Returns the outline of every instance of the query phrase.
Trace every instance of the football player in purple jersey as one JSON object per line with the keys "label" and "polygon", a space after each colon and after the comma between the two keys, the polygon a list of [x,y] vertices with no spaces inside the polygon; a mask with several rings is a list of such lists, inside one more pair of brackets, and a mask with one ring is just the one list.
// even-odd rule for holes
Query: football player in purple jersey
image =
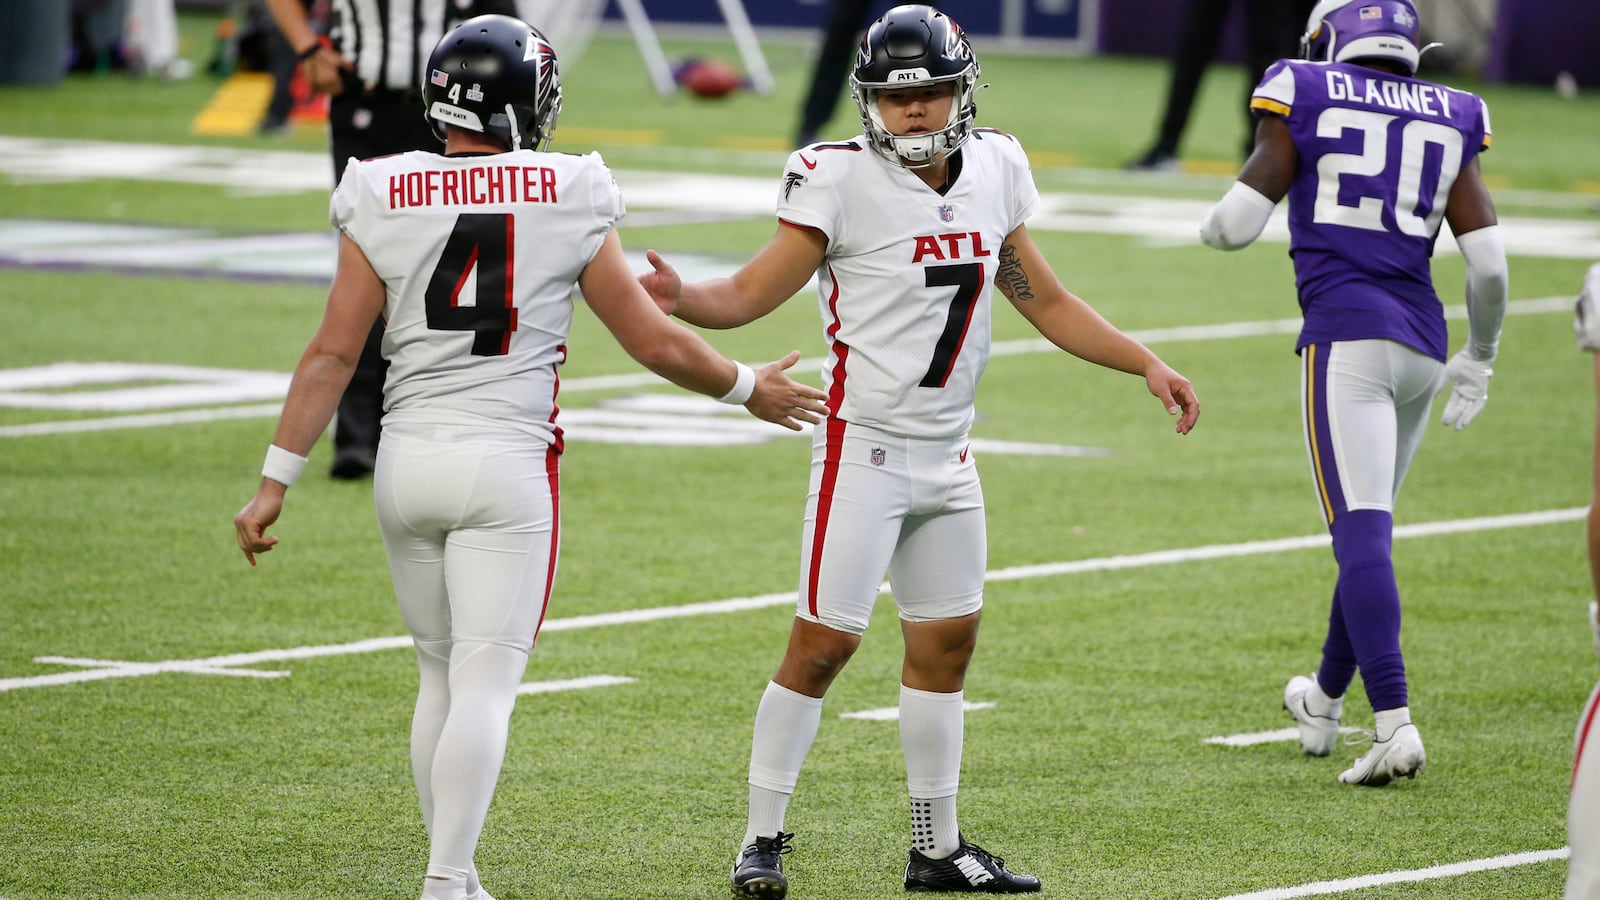
{"label": "football player in purple jersey", "polygon": [[[1570,791],[1567,825],[1570,853],[1564,900],[1600,900],[1600,684],[1596,684],[1581,715],[1575,741],[1575,759]],[[1589,270],[1576,304],[1575,327],[1579,349],[1596,353],[1593,361],[1596,390],[1600,398],[1600,343],[1600,263],[1595,263]],[[1593,495],[1586,525],[1587,546],[1594,596],[1600,599],[1600,409],[1597,410],[1592,486]],[[1600,605],[1590,600],[1590,622],[1595,634],[1596,650],[1600,654]]]}
{"label": "football player in purple jersey", "polygon": [[[1300,356],[1303,427],[1318,502],[1331,533],[1338,572],[1319,671],[1290,679],[1283,694],[1306,754],[1327,756],[1337,741],[1344,694],[1359,669],[1376,719],[1373,747],[1338,777],[1344,783],[1377,786],[1422,772],[1427,760],[1419,731],[1411,719],[1406,672],[1400,644],[1401,604],[1391,557],[1393,503],[1425,431],[1433,398],[1452,384],[1442,423],[1460,431],[1483,409],[1509,291],[1505,253],[1493,204],[1480,173],[1479,154],[1491,144],[1487,106],[1473,94],[1418,79],[1419,21],[1412,0],[1321,0],[1308,18],[1301,58],[1274,63],[1253,93],[1251,107],[1258,120],[1255,148],[1228,192],[1203,218],[1200,237],[1215,249],[1239,250],[1260,235],[1278,201],[1288,196],[1288,225],[1303,325],[1295,348]],[[1443,306],[1433,287],[1430,263],[1441,222],[1447,221],[1465,262],[1469,333],[1463,349],[1449,358]]]}

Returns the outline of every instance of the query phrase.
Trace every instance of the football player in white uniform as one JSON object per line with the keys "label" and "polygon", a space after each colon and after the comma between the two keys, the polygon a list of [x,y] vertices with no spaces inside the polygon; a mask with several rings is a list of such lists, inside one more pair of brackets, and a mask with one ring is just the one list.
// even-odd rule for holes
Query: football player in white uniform
{"label": "football player in white uniform", "polygon": [[[1600,683],[1587,700],[1576,734],[1574,771],[1570,788],[1568,823],[1570,857],[1564,900],[1600,900]],[[1600,314],[1600,262],[1589,269],[1575,308],[1575,328],[1579,349],[1596,354],[1593,361],[1596,392],[1600,398]],[[1595,597],[1600,598],[1600,409],[1597,410],[1591,503],[1586,524],[1588,554]],[[1600,607],[1592,600],[1589,608],[1591,625],[1595,633],[1596,649],[1600,654]]]}
{"label": "football player in white uniform", "polygon": [[907,889],[1017,893],[1039,891],[1039,879],[1007,870],[1002,860],[962,838],[955,805],[962,749],[964,675],[975,644],[986,569],[985,512],[969,436],[976,388],[990,350],[992,288],[997,286],[1029,322],[1060,348],[1091,362],[1141,376],[1185,434],[1194,426],[1200,407],[1191,383],[1061,285],[1022,224],[1039,205],[1027,158],[1013,136],[973,126],[979,66],[966,36],[950,18],[925,5],[901,5],[870,25],[850,79],[865,133],[849,141],[807,145],[789,156],[777,205],[778,233],[734,276],[685,285],[652,250],[653,271],[640,277],[663,308],[700,327],[727,328],[751,322],[790,299],[815,273],[828,354],[823,373],[829,416],[817,429],[802,541],[799,600],[786,655],[758,706],[749,773],[749,821],[730,876],[735,894],[772,898],[787,893],[781,855],[792,849],[783,816],[819,724],[824,693],[859,645],[885,572],[893,588],[905,645],[899,715],[911,802],[912,842],[904,877]]}
{"label": "football player in white uniform", "polygon": [[627,352],[643,365],[682,387],[745,406],[755,416],[796,430],[826,414],[823,393],[786,377],[799,352],[756,370],[724,358],[694,332],[664,316],[630,271],[613,225],[624,212],[619,190],[599,157],[543,153],[562,102],[554,51],[540,33],[516,18],[488,15],[467,21],[443,38],[430,57],[422,99],[445,145],[443,155],[418,151],[350,164],[331,203],[331,219],[342,230],[338,264],[324,319],[294,374],[257,494],[235,519],[238,543],[251,564],[278,541],[264,534],[329,421],[373,321],[385,316],[384,354],[389,360],[382,438],[375,475],[375,501],[400,611],[414,639],[421,678],[411,733],[413,773],[431,846],[423,898],[485,900],[472,859],[504,756],[510,712],[549,599],[559,548],[557,373],[566,356],[574,285]]}

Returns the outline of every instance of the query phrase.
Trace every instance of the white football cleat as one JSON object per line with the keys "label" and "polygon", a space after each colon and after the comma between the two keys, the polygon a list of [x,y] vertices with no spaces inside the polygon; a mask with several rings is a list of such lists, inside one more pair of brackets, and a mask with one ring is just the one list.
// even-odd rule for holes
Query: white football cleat
{"label": "white football cleat", "polygon": [[1342,783],[1377,787],[1385,785],[1399,777],[1413,778],[1425,769],[1426,756],[1419,732],[1414,724],[1408,722],[1398,727],[1387,740],[1375,740],[1371,749],[1338,777]]}
{"label": "white football cleat", "polygon": [[1296,675],[1285,685],[1283,705],[1296,721],[1303,753],[1315,756],[1329,756],[1338,738],[1343,698],[1331,699],[1328,715],[1315,715],[1308,709],[1306,699],[1309,692],[1317,687],[1314,677]]}

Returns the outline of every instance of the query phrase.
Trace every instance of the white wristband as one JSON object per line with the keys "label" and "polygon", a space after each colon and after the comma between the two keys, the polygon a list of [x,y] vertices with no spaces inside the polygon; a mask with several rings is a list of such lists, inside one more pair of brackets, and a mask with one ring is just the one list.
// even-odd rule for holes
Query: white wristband
{"label": "white wristband", "polygon": [[756,375],[753,370],[745,364],[735,361],[736,371],[736,379],[734,384],[727,394],[718,398],[719,402],[735,405],[744,405],[754,393]]}
{"label": "white wristband", "polygon": [[297,455],[274,444],[269,446],[262,468],[262,475],[286,486],[292,486],[304,469],[308,461],[307,457]]}

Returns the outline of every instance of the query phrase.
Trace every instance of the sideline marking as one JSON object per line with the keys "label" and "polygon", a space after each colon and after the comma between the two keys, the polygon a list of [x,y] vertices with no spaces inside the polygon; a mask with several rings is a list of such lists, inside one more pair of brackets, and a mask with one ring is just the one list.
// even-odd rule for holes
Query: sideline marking
{"label": "sideline marking", "polygon": [[[841,713],[838,718],[873,721],[897,721],[899,717],[899,706],[873,709],[850,713]],[[994,702],[975,702],[963,701],[963,710],[967,712],[995,708],[998,704]]]}
{"label": "sideline marking", "polygon": [[539,694],[603,687],[634,683],[638,680],[630,677],[606,675],[596,675],[569,679],[522,683],[517,692],[518,695]]}
{"label": "sideline marking", "polygon": [[1385,873],[1312,883],[1289,888],[1269,889],[1225,897],[1218,900],[1290,900],[1294,898],[1335,894],[1392,884],[1415,882],[1565,859],[1570,855],[1569,847],[1552,850],[1523,852],[1488,858],[1440,865],[1426,868]]}
{"label": "sideline marking", "polygon": [[[0,426],[0,438],[33,436],[207,422],[231,419],[276,417],[281,411],[281,403],[209,408],[176,413],[134,415]],[[1143,343],[1212,341],[1277,334],[1297,334],[1301,326],[1300,318],[1133,330],[1126,333]],[[580,377],[562,381],[563,393],[659,386],[669,383],[649,371],[621,374]],[[639,431],[633,439],[621,430],[593,429],[589,422],[599,423],[600,410],[570,409],[561,423],[570,434],[576,426],[578,440],[642,443],[649,432]],[[1025,445],[974,438],[974,447],[981,453],[1008,453],[1071,456],[1093,456],[1108,453],[1101,448],[1046,445]],[[1559,296],[1512,301],[1507,306],[1506,315],[1529,315],[1571,311],[1572,297]],[[1045,338],[1032,338],[995,342],[991,348],[991,358],[1059,350]],[[787,435],[791,432],[769,423],[747,422],[725,428],[747,431],[741,443],[752,443],[763,438],[751,437],[766,432]],[[37,373],[55,370],[53,366],[0,372],[0,385],[9,385],[13,380],[39,377]],[[662,443],[688,444],[705,443],[699,430],[683,428],[680,438],[664,437]],[[825,358],[804,358],[796,364],[794,372],[821,371]],[[1446,319],[1466,319],[1465,306],[1446,306]],[[717,437],[718,444],[731,440],[728,434]],[[263,377],[271,373],[233,373]],[[278,375],[286,386],[289,375]],[[202,370],[225,373],[229,370]]]}
{"label": "sideline marking", "polygon": [[[1205,739],[1203,743],[1234,747],[1242,747],[1298,740],[1298,728],[1292,727],[1279,730],[1227,736],[1216,736]],[[1353,734],[1363,730],[1353,727],[1339,727],[1339,734]]]}
{"label": "sideline marking", "polygon": [[[43,656],[34,662],[71,659],[98,667],[82,671],[0,679],[0,691],[172,672],[195,674],[237,674],[212,671],[259,663],[381,651],[412,646],[409,635],[366,639],[349,643],[247,652],[196,659],[153,662],[131,662]],[[1324,534],[1231,544],[1207,546],[1007,568],[986,572],[986,581],[994,582],[1266,554],[1329,546],[1330,538]],[[682,605],[629,610],[546,620],[541,633],[643,623],[676,618],[748,611],[798,602],[796,592],[789,591]],[[1436,521],[1395,527],[1393,537],[1399,539],[1580,521],[1588,514],[1587,506],[1499,516]],[[884,594],[890,589],[886,583],[878,589]]]}

